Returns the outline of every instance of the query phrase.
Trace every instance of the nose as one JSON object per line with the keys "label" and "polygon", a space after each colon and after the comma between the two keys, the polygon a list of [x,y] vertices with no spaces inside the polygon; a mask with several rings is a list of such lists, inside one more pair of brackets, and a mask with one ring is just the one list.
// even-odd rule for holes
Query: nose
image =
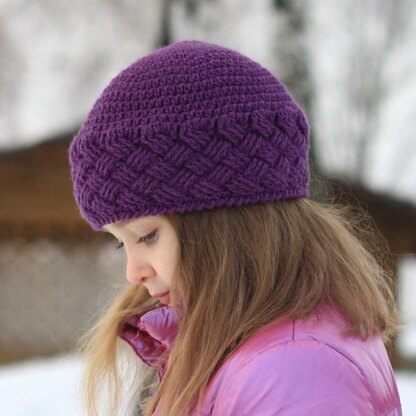
{"label": "nose", "polygon": [[127,255],[126,276],[127,280],[132,284],[139,285],[137,284],[144,285],[150,279],[155,275],[155,270],[147,263],[146,263],[144,259],[140,259],[136,258],[131,255]]}

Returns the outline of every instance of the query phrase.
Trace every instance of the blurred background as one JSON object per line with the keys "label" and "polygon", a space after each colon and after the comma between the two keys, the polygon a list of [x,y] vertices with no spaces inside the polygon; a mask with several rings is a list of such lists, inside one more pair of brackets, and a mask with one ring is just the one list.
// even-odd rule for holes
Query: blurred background
{"label": "blurred background", "polygon": [[268,68],[284,82],[309,116],[311,127],[311,166],[316,175],[329,183],[341,202],[366,209],[393,253],[388,265],[394,273],[396,297],[405,325],[388,351],[396,374],[405,416],[416,413],[416,205],[416,1],[407,0],[91,0],[87,2],[78,0],[0,0],[0,374],[0,415],[15,416],[40,415],[83,416],[75,392],[83,360],[71,352],[80,334],[96,319],[124,281],[124,258],[114,239],[104,233],[94,233],[79,215],[72,193],[68,155],[70,141],[105,86],[126,66],[157,48],[180,40],[197,39],[220,44],[242,52]]}

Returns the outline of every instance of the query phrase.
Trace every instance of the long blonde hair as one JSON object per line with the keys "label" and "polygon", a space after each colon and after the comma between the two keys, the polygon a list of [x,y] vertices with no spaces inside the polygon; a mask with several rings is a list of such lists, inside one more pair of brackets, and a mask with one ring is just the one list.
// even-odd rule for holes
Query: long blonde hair
{"label": "long blonde hair", "polygon": [[[201,403],[210,380],[229,355],[265,324],[281,319],[306,317],[320,302],[329,302],[344,314],[350,324],[344,335],[359,335],[365,340],[374,333],[379,334],[386,346],[401,326],[393,289],[393,274],[385,264],[390,254],[385,241],[364,212],[358,217],[346,206],[300,198],[273,202],[176,214],[165,216],[175,228],[180,243],[178,261],[171,288],[174,299],[183,299],[186,307],[182,313],[177,337],[171,351],[166,372],[154,395],[142,402],[146,416],[151,415],[159,401],[162,416],[185,415],[192,408]],[[87,365],[83,381],[88,416],[97,416],[97,405],[106,389],[110,403],[105,414],[116,415],[120,400],[121,377],[117,365],[117,358],[121,341],[117,335],[122,319],[131,314],[141,314],[161,305],[150,298],[144,287],[127,285],[98,322],[80,339],[78,350],[85,354]],[[134,396],[155,372],[148,371],[137,386]]]}

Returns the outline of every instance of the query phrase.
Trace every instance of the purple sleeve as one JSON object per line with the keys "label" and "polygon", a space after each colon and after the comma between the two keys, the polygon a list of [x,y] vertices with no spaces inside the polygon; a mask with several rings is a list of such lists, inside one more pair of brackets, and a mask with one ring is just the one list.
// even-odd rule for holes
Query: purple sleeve
{"label": "purple sleeve", "polygon": [[356,366],[342,354],[323,343],[313,340],[298,340],[276,345],[255,353],[246,361],[229,367],[220,387],[220,391],[215,401],[212,416],[270,416],[274,415],[295,416],[303,415],[314,416],[332,415],[343,416],[374,415],[375,412],[365,380]]}
{"label": "purple sleeve", "polygon": [[132,315],[124,318],[118,333],[119,337],[128,343],[132,347],[136,354],[146,365],[156,368],[159,380],[161,381],[165,372],[167,360],[178,331],[178,322],[173,308],[169,306],[164,306],[153,309],[141,315]]}

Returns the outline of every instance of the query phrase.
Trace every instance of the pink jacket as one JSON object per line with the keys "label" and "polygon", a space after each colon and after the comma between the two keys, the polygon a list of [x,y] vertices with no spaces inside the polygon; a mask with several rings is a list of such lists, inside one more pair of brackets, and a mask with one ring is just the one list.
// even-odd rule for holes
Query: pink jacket
{"label": "pink jacket", "polygon": [[[268,324],[237,349],[223,364],[210,382],[202,406],[189,412],[189,416],[270,416],[274,415],[295,416],[361,416],[366,415],[389,416],[402,416],[401,405],[395,378],[384,344],[379,336],[374,336],[364,342],[358,337],[341,337],[340,330],[346,323],[343,317],[334,309],[324,305],[320,310],[324,317],[318,322],[312,313],[305,322],[300,319]],[[120,332],[120,337],[129,343],[143,362],[150,366],[157,368],[159,380],[163,377],[165,367],[157,362],[163,351],[170,348],[175,338],[178,328],[175,315],[171,306],[164,306],[137,317],[128,317]],[[156,408],[155,416],[160,414]]]}

